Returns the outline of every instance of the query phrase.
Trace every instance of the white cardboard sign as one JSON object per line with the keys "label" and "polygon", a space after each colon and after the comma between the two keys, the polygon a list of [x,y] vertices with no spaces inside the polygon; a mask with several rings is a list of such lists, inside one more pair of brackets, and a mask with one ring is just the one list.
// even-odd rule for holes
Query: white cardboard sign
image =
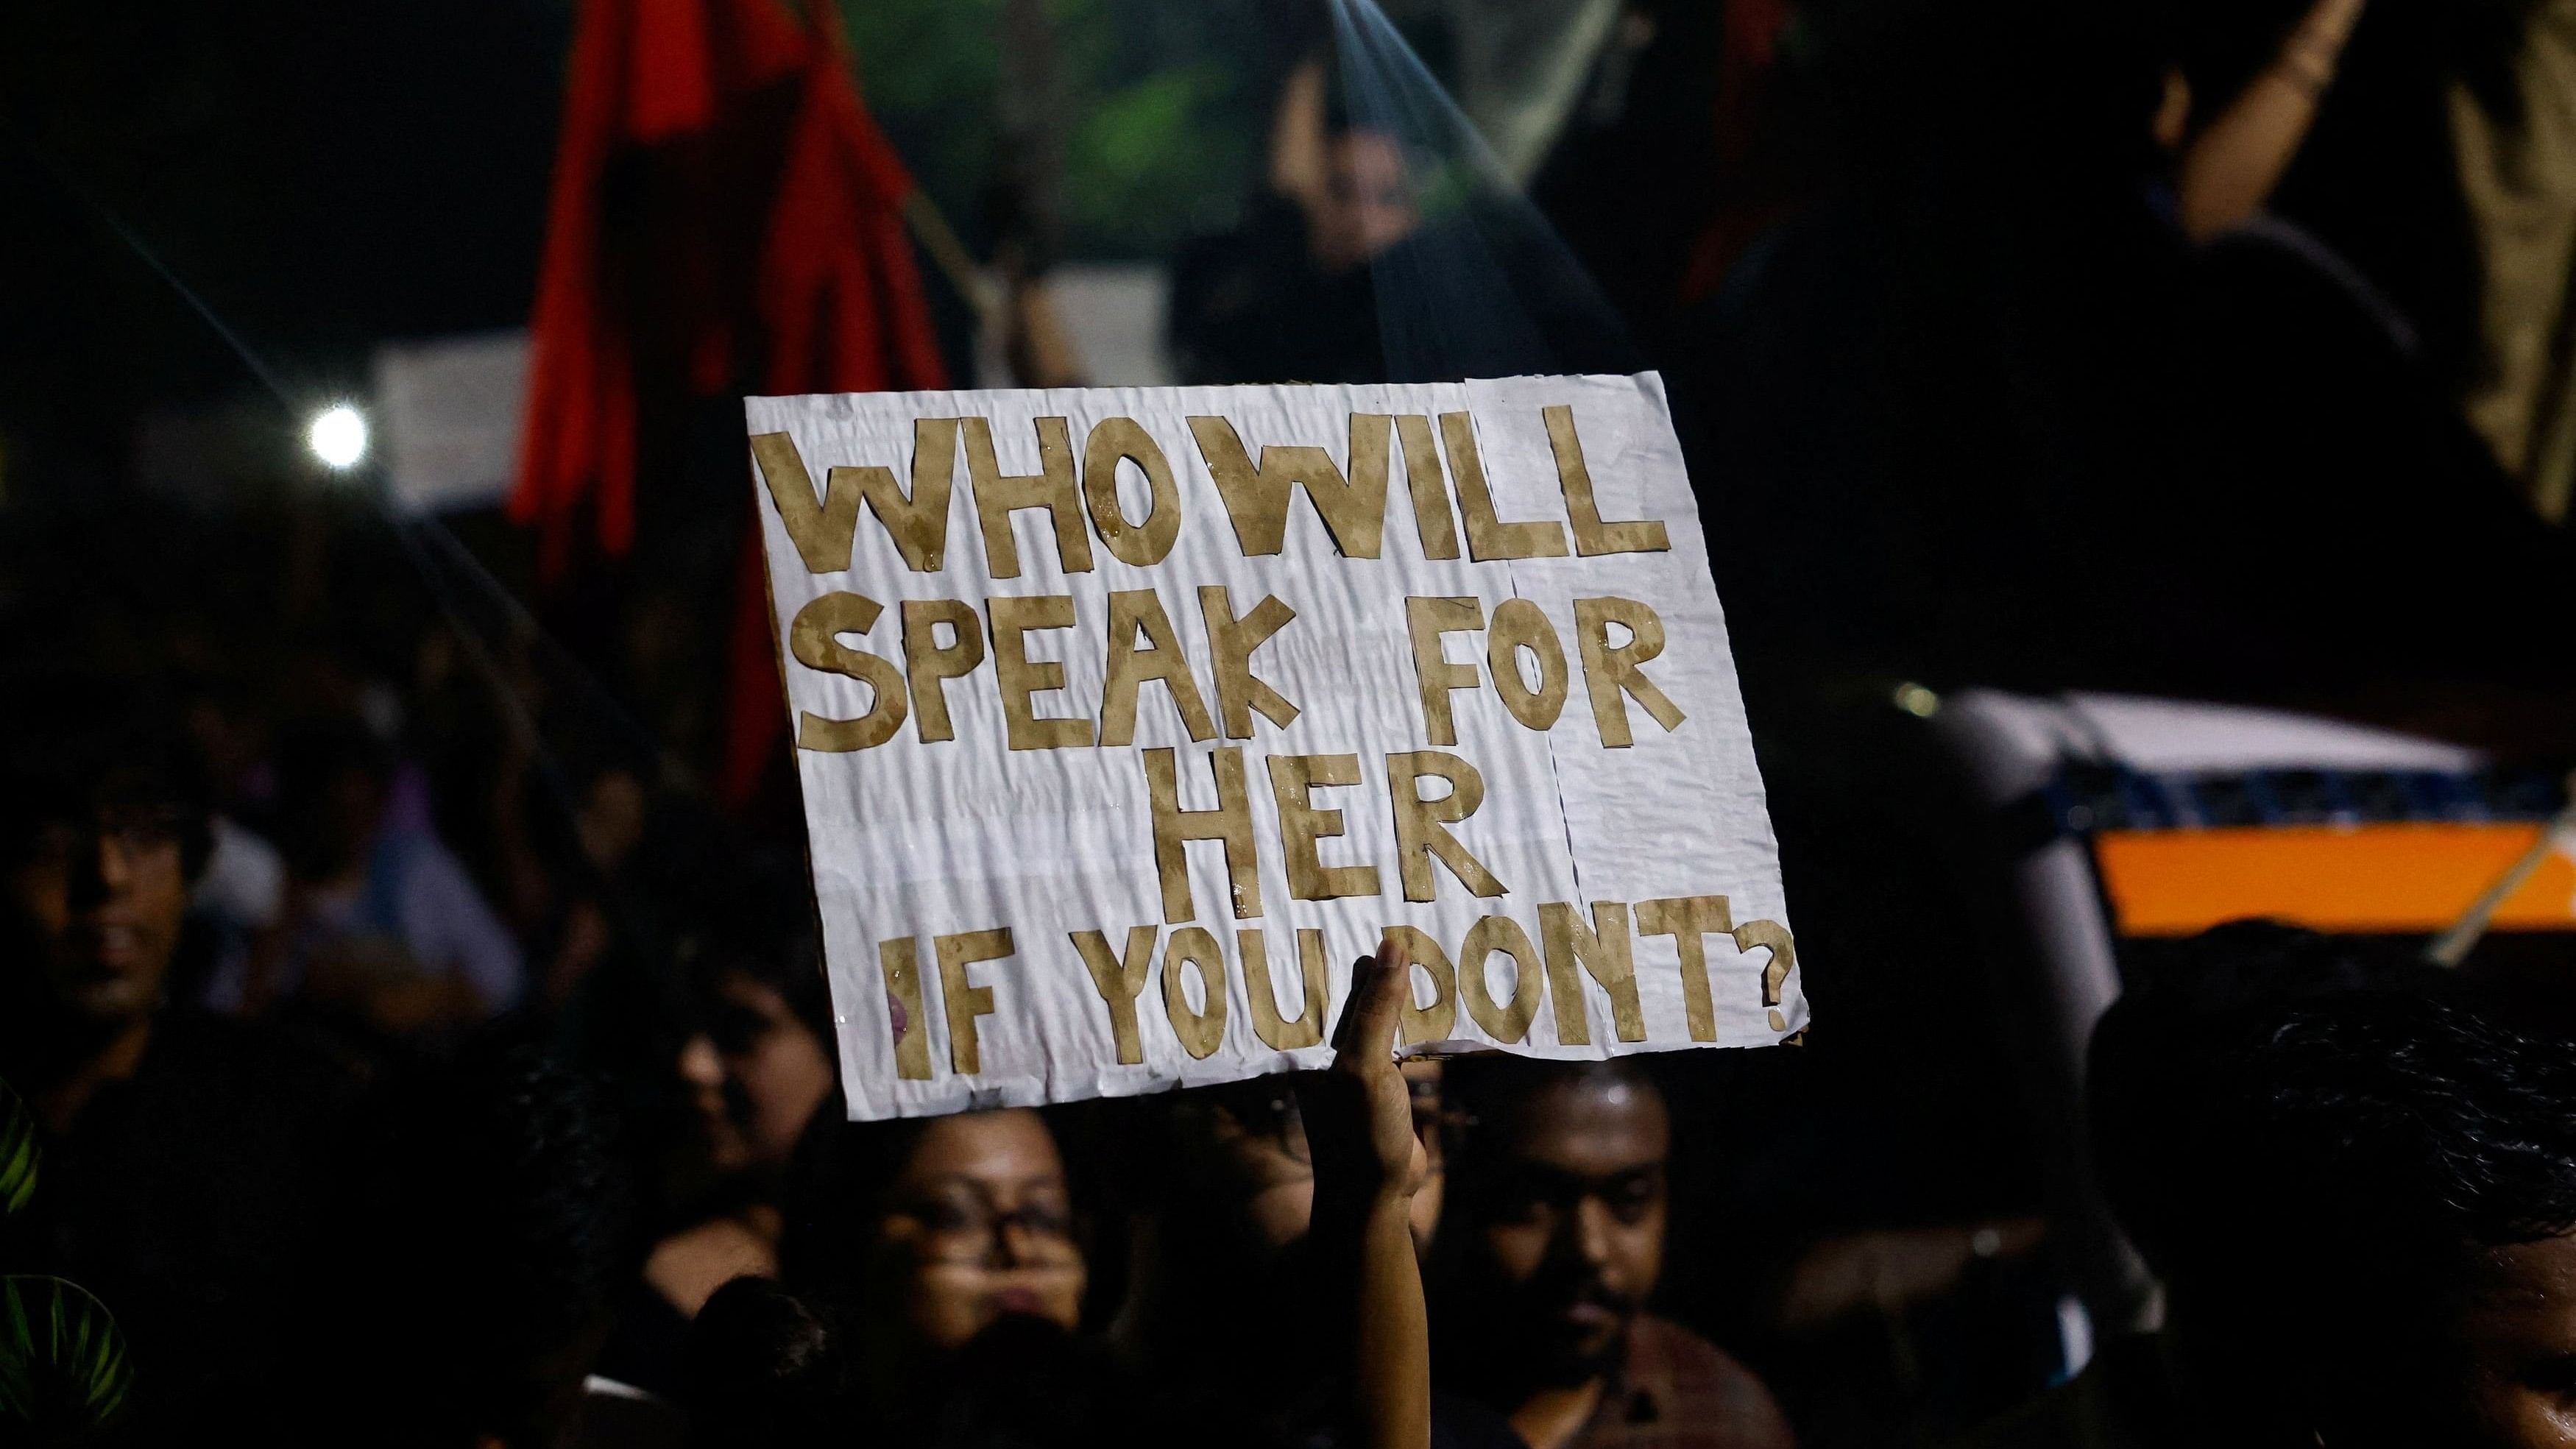
{"label": "white cardboard sign", "polygon": [[1705,544],[1658,377],[1650,374],[1409,385],[892,393],[747,399],[751,451],[849,1109],[859,1119],[1129,1094],[1322,1065],[1353,960],[1402,927],[1418,964],[1403,1036],[1411,1050],[1500,1049],[1553,1058],[1779,1042],[1808,1022],[1766,809]]}

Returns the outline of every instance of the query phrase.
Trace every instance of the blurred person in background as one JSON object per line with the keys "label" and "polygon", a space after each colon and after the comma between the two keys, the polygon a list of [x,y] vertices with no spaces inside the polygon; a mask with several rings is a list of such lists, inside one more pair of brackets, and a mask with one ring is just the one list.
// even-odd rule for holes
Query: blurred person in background
{"label": "blurred person in background", "polygon": [[[2366,0],[2312,0],[2299,15],[2266,17],[2274,7],[2241,6],[2229,17],[2185,6],[2181,62],[2169,75],[2167,94],[2155,120],[2160,140],[2180,153],[2176,171],[2179,224],[2191,240],[2204,242],[2254,220],[2267,204],[2312,129]],[[2244,73],[2248,49],[2255,55],[2250,74]],[[2267,53],[2259,43],[2267,38],[2275,43]]]}
{"label": "blurred person in background", "polygon": [[684,1036],[675,1060],[685,1118],[668,1172],[664,1226],[645,1257],[640,1287],[621,1302],[619,1332],[606,1361],[613,1376],[660,1391],[677,1386],[688,1324],[717,1289],[740,1277],[776,1278],[788,1173],[799,1143],[816,1121],[840,1116],[829,990],[810,930],[782,923],[780,912],[743,911],[759,918],[715,933],[700,944],[682,982]]}
{"label": "blurred person in background", "polygon": [[1370,264],[1422,228],[1417,164],[1394,134],[1353,123],[1335,102],[1325,58],[1308,59],[1289,71],[1274,110],[1265,177],[1234,231],[1192,244],[1174,262],[1168,329],[1178,380],[1184,383],[1363,382],[1386,380],[1376,290]]}
{"label": "blurred person in background", "polygon": [[0,734],[0,1073],[34,1108],[44,1156],[32,1241],[38,1261],[10,1266],[70,1276],[105,1301],[129,1338],[138,1375],[138,1434],[211,1433],[261,1423],[274,1410],[273,1381],[288,1370],[289,1276],[316,1221],[320,1167],[350,1089],[336,1069],[261,1028],[172,1003],[166,993],[194,882],[210,852],[209,810],[202,773],[166,702],[95,677],[19,678],[4,691],[12,701]]}
{"label": "blurred person in background", "polygon": [[2557,0],[2378,0],[2267,0],[2253,4],[2186,4],[2176,8],[2182,67],[2194,93],[2192,137],[2179,169],[2182,224],[2199,241],[2268,213],[2268,224],[2292,223],[2361,277],[2405,327],[2429,383],[2474,429],[2490,460],[2544,519],[2562,522],[2576,465],[2576,425],[2571,425],[2569,302],[2576,252],[2576,11]]}
{"label": "blurred person in background", "polygon": [[1704,1446],[1708,1449],[1785,1449],[1795,1441],[1785,1417],[1764,1385],[1734,1358],[1646,1308],[1661,1277],[1667,1227],[1671,1127],[1663,1094],[1634,1060],[1571,1064],[1497,1058],[1451,1062],[1447,1094],[1460,1125],[1429,1285],[1442,1332],[1436,1343],[1438,1383],[1504,1414],[1528,1449],[1605,1449],[1609,1446]]}
{"label": "blurred person in background", "polygon": [[[2401,273],[2433,267],[2443,248],[2380,246],[2350,214],[2421,218],[2447,185],[2415,164],[2422,144],[2357,147],[2390,108],[2389,51],[2436,7],[2297,0],[2140,10],[2003,1],[1975,7],[1908,4],[1813,12],[1833,145],[1811,205],[1750,250],[1671,366],[1675,403],[1712,530],[1767,539],[1720,578],[1738,650],[1756,693],[1847,663],[1912,677],[2031,680],[2256,701],[2344,701],[2374,717],[2403,719],[2390,674],[2528,684],[2565,678],[2512,627],[2547,614],[2570,553],[2525,507],[2461,417],[2444,368],[2437,289]],[[2431,557],[2478,560],[2439,589],[2388,588]]]}
{"label": "blurred person in background", "polygon": [[[2262,5],[2180,5],[2159,135],[2172,147],[2176,222],[2191,245],[2179,359],[2190,452],[2171,501],[2201,528],[2187,542],[2200,564],[2197,592],[2213,639],[2234,631],[2275,642],[2247,651],[2248,673],[2285,672],[2284,642],[2353,686],[2392,652],[2418,669],[2535,680],[2549,673],[2513,635],[2515,621],[2545,612],[2576,556],[2537,519],[2460,407],[2478,275],[2454,167],[2425,157],[2447,147],[2447,117],[2416,102],[2438,76],[2466,63],[2463,30],[2402,2],[2366,8],[2362,0],[2276,0]],[[2385,588],[2431,554],[2478,561],[2474,586],[2421,592]],[[2498,20],[2499,6],[2471,0],[2457,18]],[[2350,204],[2356,189],[2374,198],[2365,223]],[[2420,229],[2400,244],[2389,226]]]}
{"label": "blurred person in background", "polygon": [[2456,979],[2407,962],[2379,961],[2312,934],[2259,925],[2220,928],[2195,944],[2193,957],[2121,998],[2096,1029],[2086,1091],[2095,1173],[2117,1219],[2165,1285],[2165,1325],[2157,1335],[2113,1341],[2070,1385],[1974,1438],[1979,1447],[2223,1445],[2249,1449],[2421,1445],[2503,1449],[2576,1443],[2567,1410],[2567,1364],[2576,1361],[2576,1072],[2563,1044],[2522,1036],[2484,1016]]}
{"label": "blurred person in background", "polygon": [[282,920],[287,870],[276,846],[241,817],[258,806],[257,787],[268,783],[262,770],[264,743],[252,701],[237,687],[218,681],[200,681],[189,690],[181,714],[197,759],[204,760],[210,787],[211,854],[192,894],[192,925],[204,938],[198,950],[185,954],[171,985],[172,994],[227,1013],[241,1014],[253,961],[270,958],[276,948],[275,933]]}
{"label": "blurred person in background", "polygon": [[[652,803],[645,768],[623,760],[604,760],[569,769],[570,801],[548,798],[517,804],[536,826],[532,861],[513,861],[509,874],[522,899],[512,902],[516,938],[530,944],[532,1004],[558,1014],[579,1000],[620,946],[620,917],[636,909],[638,858],[646,842]],[[525,828],[504,833],[505,849],[530,845]]]}
{"label": "blurred person in background", "polygon": [[386,747],[368,725],[352,717],[301,721],[280,730],[276,743],[278,840],[290,868],[290,891],[274,983],[252,988],[250,999],[298,997],[395,1041],[452,1031],[492,1017],[516,1003],[525,982],[520,949],[465,870],[424,822],[397,821],[388,810],[394,771]]}

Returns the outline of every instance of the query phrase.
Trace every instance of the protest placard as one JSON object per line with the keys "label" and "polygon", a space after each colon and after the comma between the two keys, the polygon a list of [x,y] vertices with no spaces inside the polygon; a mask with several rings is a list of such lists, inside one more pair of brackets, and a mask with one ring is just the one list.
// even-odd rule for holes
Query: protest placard
{"label": "protest placard", "polygon": [[849,1111],[860,1119],[1135,1093],[1320,1065],[1353,960],[1399,929],[1418,964],[1403,1039],[1415,1050],[1499,1049],[1551,1058],[1776,1042],[1803,1029],[1807,1016],[1770,827],[1704,537],[1658,378],[1650,374],[1405,385],[897,393],[747,399],[750,446]]}

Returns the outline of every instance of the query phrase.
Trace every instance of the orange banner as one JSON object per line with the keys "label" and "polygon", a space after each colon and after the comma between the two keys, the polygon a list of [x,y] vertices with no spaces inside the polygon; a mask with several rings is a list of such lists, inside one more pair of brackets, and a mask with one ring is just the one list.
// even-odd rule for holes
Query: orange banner
{"label": "orange banner", "polygon": [[[2408,823],[2102,833],[2095,841],[2095,855],[2122,935],[2183,936],[2232,919],[2265,916],[2332,933],[2428,934],[2447,928],[2535,841],[2542,827],[2536,822],[2488,824]],[[2563,852],[2553,855],[2495,914],[2496,929],[2576,929],[2576,864]]]}

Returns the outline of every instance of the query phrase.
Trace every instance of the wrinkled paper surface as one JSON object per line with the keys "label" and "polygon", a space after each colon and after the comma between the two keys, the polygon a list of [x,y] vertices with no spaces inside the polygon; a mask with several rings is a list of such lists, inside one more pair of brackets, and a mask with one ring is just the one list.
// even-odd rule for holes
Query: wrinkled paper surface
{"label": "wrinkled paper surface", "polygon": [[[1045,511],[1012,514],[1018,578],[995,579],[979,527],[963,446],[939,569],[911,570],[876,513],[858,516],[848,572],[809,574],[756,464],[752,475],[780,631],[814,598],[855,592],[884,607],[867,633],[838,642],[902,664],[901,600],[963,600],[986,628],[986,659],[944,686],[956,738],[925,742],[916,713],[880,746],[796,753],[843,1074],[853,1119],[938,1113],[1214,1084],[1329,1061],[1328,1046],[1279,1050],[1256,1035],[1237,932],[1262,931],[1282,1017],[1303,1001],[1296,932],[1322,931],[1330,971],[1324,1042],[1356,959],[1387,926],[1419,926],[1463,971],[1485,971],[1486,995],[1505,1007],[1518,987],[1515,958],[1493,951],[1481,963],[1456,963],[1470,928],[1487,914],[1515,920],[1541,979],[1541,905],[1725,896],[1732,922],[1787,922],[1771,830],[1707,549],[1658,377],[1523,378],[1462,384],[897,393],[747,399],[751,434],[786,434],[819,493],[831,468],[875,464],[910,495],[915,418],[988,418],[1002,475],[1041,472],[1036,418],[1066,418],[1078,469],[1093,426],[1133,418],[1154,438],[1179,487],[1181,528],[1169,555],[1148,568],[1123,563],[1084,518],[1093,568],[1068,574]],[[1469,560],[1454,460],[1443,470],[1461,557],[1430,559],[1418,532],[1404,449],[1391,440],[1381,557],[1345,559],[1302,489],[1277,556],[1246,557],[1188,419],[1222,416],[1256,461],[1265,445],[1318,445],[1348,472],[1352,414],[1469,414],[1496,513],[1503,521],[1547,523],[1568,534],[1568,556]],[[1168,692],[1149,680],[1139,692],[1133,744],[1011,750],[985,601],[996,596],[1070,594],[1074,624],[1025,636],[1030,658],[1060,661],[1062,690],[1034,696],[1040,716],[1099,718],[1108,654],[1107,595],[1154,589],[1211,715],[1220,713],[1198,590],[1223,585],[1238,616],[1275,595],[1296,612],[1253,656],[1252,671],[1300,710],[1285,728],[1253,715],[1251,739],[1193,740]],[[1712,1041],[1693,1040],[1680,941],[1640,930],[1630,938],[1644,1041],[1616,1039],[1613,1004],[1602,983],[1577,967],[1589,1044],[1561,1043],[1554,989],[1543,990],[1523,1041],[1503,1043],[1462,1007],[1440,1040],[1409,1049],[1502,1048],[1548,1058],[1700,1046],[1772,1045],[1807,1024],[1799,971],[1766,1003],[1768,948],[1713,931],[1703,939]],[[1184,810],[1217,805],[1210,755],[1241,748],[1258,848],[1261,916],[1238,919],[1230,907],[1226,858],[1217,842],[1184,847],[1194,916],[1222,948],[1223,1036],[1211,1055],[1194,1057],[1178,1025],[1214,1010],[1195,966],[1166,1001],[1173,933],[1158,883],[1144,753],[1173,750]],[[1434,746],[1420,698],[1407,597],[1534,601],[1553,625],[1565,655],[1567,702],[1548,731],[1516,722],[1491,684],[1484,633],[1447,633],[1446,659],[1474,667],[1477,686],[1448,695],[1458,742]],[[1441,748],[1473,763],[1486,787],[1481,808],[1449,828],[1507,889],[1482,899],[1432,861],[1434,900],[1409,902],[1400,883],[1386,756]],[[1634,744],[1604,748],[1576,630],[1574,599],[1614,596],[1650,606],[1663,624],[1661,655],[1639,666],[1685,719],[1668,732],[1633,698],[1620,696]],[[1317,844],[1323,864],[1377,868],[1372,898],[1293,900],[1266,759],[1273,755],[1357,755],[1359,784],[1313,790],[1313,805],[1341,811],[1345,834]],[[1668,551],[1576,556],[1543,409],[1571,407],[1601,519],[1663,521]],[[1113,953],[1127,949],[1130,927],[1156,927],[1150,972],[1133,1004],[1142,1062],[1120,1063],[1111,1012],[1072,935],[1098,930]],[[991,993],[990,1010],[970,1017],[978,1070],[960,1073],[934,941],[942,936],[1007,929],[1012,955],[967,964],[959,974]],[[804,715],[848,719],[869,713],[869,684],[781,657],[791,729]],[[911,937],[922,1010],[901,1012],[890,992],[881,943]],[[927,1079],[899,1077],[897,1034],[927,1032]],[[1134,464],[1119,467],[1122,513],[1142,523],[1150,494]],[[1417,1003],[1435,999],[1433,974],[1416,970]]]}

